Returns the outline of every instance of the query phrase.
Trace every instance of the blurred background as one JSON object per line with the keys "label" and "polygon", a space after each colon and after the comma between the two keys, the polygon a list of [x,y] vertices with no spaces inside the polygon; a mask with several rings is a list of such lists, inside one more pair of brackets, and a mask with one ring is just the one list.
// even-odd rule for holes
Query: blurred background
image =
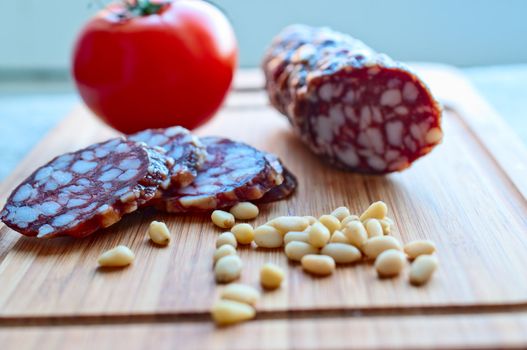
{"label": "blurred background", "polygon": [[[481,93],[513,126],[523,139],[527,141],[527,113],[521,104],[527,99],[527,0],[377,0],[373,1],[339,0],[254,0],[250,1],[232,0],[216,0],[212,1],[225,12],[234,26],[240,46],[240,66],[246,68],[258,66],[264,49],[279,30],[290,23],[304,23],[314,25],[326,25],[358,37],[377,50],[387,53],[397,60],[440,62],[460,67]],[[77,33],[87,19],[108,1],[102,0],[0,0],[0,128],[2,132],[0,146],[4,166],[0,168],[0,179],[5,176],[28,150],[79,101],[69,78],[70,53]]]}
{"label": "blurred background", "polygon": [[[375,0],[371,1],[343,0],[254,0],[250,1],[232,0],[214,0],[213,2],[225,12],[234,26],[240,45],[240,66],[251,67],[258,65],[264,50],[274,35],[285,26],[292,23],[304,23],[322,26],[326,25],[360,38],[379,51],[383,51],[400,60],[425,61],[434,61],[463,66],[510,64],[527,62],[526,36],[527,32],[527,0]],[[81,0],[20,0],[14,1],[0,0],[1,43],[0,68],[4,74],[33,73],[64,75],[68,72],[71,48],[77,33],[87,19],[107,1]]]}

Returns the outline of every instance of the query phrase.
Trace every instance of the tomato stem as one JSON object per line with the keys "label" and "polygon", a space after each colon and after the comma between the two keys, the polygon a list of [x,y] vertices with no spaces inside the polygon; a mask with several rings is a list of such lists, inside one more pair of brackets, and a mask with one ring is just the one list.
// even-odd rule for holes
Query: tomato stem
{"label": "tomato stem", "polygon": [[124,0],[124,7],[126,8],[128,17],[132,17],[145,16],[156,14],[162,11],[172,0]]}

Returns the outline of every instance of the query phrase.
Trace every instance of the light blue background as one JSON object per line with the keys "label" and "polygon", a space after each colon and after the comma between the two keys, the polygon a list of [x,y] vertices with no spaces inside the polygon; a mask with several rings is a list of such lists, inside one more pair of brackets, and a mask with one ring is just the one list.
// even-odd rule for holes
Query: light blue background
{"label": "light blue background", "polygon": [[527,62],[527,0],[340,0],[283,0],[251,1],[229,0],[217,0],[224,7],[236,30],[241,48],[241,65],[253,65],[258,63],[262,53],[262,49],[279,30],[288,24],[296,22],[314,25],[327,25],[357,37],[379,51],[385,52],[399,60],[444,62],[456,65],[479,65]]}
{"label": "light blue background", "polygon": [[[287,25],[296,22],[318,25],[327,25],[356,36],[380,51],[384,51],[399,60],[442,62],[461,66],[518,63],[527,63],[527,0],[211,0],[223,9],[232,22],[239,40],[241,66],[253,66],[259,64],[263,50],[278,31]],[[106,0],[0,0],[0,70],[25,69],[51,69],[65,72],[68,68],[72,44],[77,33],[83,24]]]}

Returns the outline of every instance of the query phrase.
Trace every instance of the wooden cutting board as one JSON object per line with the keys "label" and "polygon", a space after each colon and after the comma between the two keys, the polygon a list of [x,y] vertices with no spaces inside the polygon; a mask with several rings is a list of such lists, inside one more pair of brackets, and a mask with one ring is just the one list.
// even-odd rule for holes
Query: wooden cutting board
{"label": "wooden cutting board", "polygon": [[[258,148],[278,154],[299,179],[298,192],[289,200],[261,206],[261,215],[251,224],[258,225],[277,215],[322,215],[343,204],[358,214],[374,200],[385,200],[396,223],[393,235],[404,242],[424,238],[436,241],[441,266],[429,284],[418,289],[407,283],[407,269],[398,279],[378,280],[370,263],[339,267],[334,275],[326,278],[314,278],[303,273],[297,264],[289,263],[281,250],[238,249],[244,264],[241,282],[258,286],[258,268],[265,262],[275,262],[287,270],[287,279],[281,290],[265,293],[257,308],[257,318],[252,322],[224,329],[215,329],[207,312],[219,292],[211,270],[215,238],[221,231],[212,225],[208,216],[179,216],[148,212],[135,213],[117,224],[84,240],[69,239],[40,240],[23,237],[3,225],[0,230],[0,342],[2,349],[41,348],[162,348],[223,348],[227,349],[294,348],[304,349],[397,347],[401,348],[522,347],[527,346],[527,152],[519,139],[457,71],[444,65],[420,65],[415,67],[445,107],[444,122],[445,142],[405,172],[386,176],[364,176],[336,170],[316,158],[293,136],[285,118],[268,106],[258,71],[241,71],[227,103],[215,119],[197,131],[198,135],[221,135],[244,141]],[[38,167],[57,154],[77,149],[116,134],[79,106],[42,140],[0,187],[0,205],[16,184]],[[118,244],[126,244],[136,253],[136,260],[130,268],[99,272],[95,261],[101,252]],[[164,249],[151,245],[144,233],[152,219],[165,221],[173,233],[173,243]]]}

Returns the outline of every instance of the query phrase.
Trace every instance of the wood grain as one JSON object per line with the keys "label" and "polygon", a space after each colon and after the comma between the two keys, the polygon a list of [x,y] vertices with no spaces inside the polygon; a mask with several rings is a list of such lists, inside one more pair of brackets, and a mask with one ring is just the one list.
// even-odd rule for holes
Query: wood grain
{"label": "wood grain", "polygon": [[[327,278],[313,278],[303,273],[298,265],[288,263],[281,250],[239,249],[245,266],[241,281],[257,286],[257,271],[264,262],[273,261],[287,270],[287,281],[282,289],[265,295],[258,307],[261,315],[270,318],[236,328],[260,334],[255,339],[266,338],[276,326],[289,329],[283,337],[276,336],[276,348],[294,347],[309,348],[311,343],[298,343],[296,334],[308,334],[319,321],[311,320],[319,313],[329,313],[337,322],[326,320],[329,334],[340,335],[346,327],[365,331],[363,347],[376,347],[374,335],[399,323],[406,319],[408,331],[399,334],[389,330],[393,344],[452,346],[476,344],[454,329],[466,325],[455,320],[471,316],[469,324],[481,330],[481,344],[495,344],[502,339],[504,346],[514,346],[514,341],[526,343],[516,332],[486,334],[495,324],[504,325],[495,314],[499,313],[523,320],[511,329],[526,329],[527,279],[522,278],[527,264],[527,217],[525,149],[508,127],[456,72],[441,66],[427,66],[419,70],[447,108],[444,119],[445,142],[406,172],[382,177],[352,174],[333,169],[311,154],[292,134],[285,119],[267,105],[256,73],[250,73],[245,85],[238,82],[226,106],[213,121],[196,131],[201,135],[224,135],[247,142],[259,148],[278,154],[298,177],[300,185],[296,194],[289,200],[262,206],[260,216],[252,223],[261,224],[271,217],[287,214],[320,215],[344,204],[357,214],[372,201],[382,199],[388,203],[396,223],[394,235],[404,242],[420,238],[433,239],[437,244],[441,267],[430,283],[422,288],[409,287],[406,270],[400,278],[379,281],[368,263],[339,267],[335,274]],[[214,227],[207,216],[178,216],[142,211],[126,218],[120,223],[83,240],[65,238],[45,241],[22,237],[5,226],[0,229],[0,327],[35,320],[41,326],[58,319],[67,320],[113,318],[167,317],[178,325],[164,325],[169,333],[184,335],[189,332],[205,342],[220,339],[217,348],[224,346],[232,331],[213,333],[206,314],[218,291],[213,279],[211,256],[216,235],[221,231]],[[79,107],[42,141],[0,187],[0,204],[19,181],[56,154],[79,148],[115,134]],[[97,270],[95,262],[101,252],[117,244],[127,244],[137,254],[133,266],[122,270]],[[167,249],[151,245],[145,235],[147,225],[153,219],[166,221],[175,237]],[[402,336],[421,323],[426,319],[452,333],[456,342],[419,340],[433,334],[435,325],[414,338]],[[89,339],[97,334],[108,334],[105,328],[94,328],[89,331],[53,328],[51,333],[61,347],[61,337]],[[391,314],[385,326],[379,325],[380,320],[348,319],[356,313],[371,315]],[[41,338],[43,330],[35,328],[28,330],[17,329],[18,334],[32,334],[28,342]],[[240,330],[240,349],[247,344],[262,345]],[[143,324],[137,344],[144,344],[146,335],[153,329]],[[279,315],[303,315],[311,317],[289,322]],[[333,347],[346,347],[345,338],[337,336]],[[125,337],[136,329],[114,326]],[[474,310],[488,311],[489,315],[463,315]],[[484,128],[477,123],[478,114],[485,112]],[[499,134],[498,140],[511,142],[495,142],[492,130]],[[432,314],[436,316],[413,316],[417,314]]]}
{"label": "wood grain", "polygon": [[68,327],[12,327],[0,329],[0,343],[4,345],[3,350],[75,349],[79,350],[92,349],[104,350],[123,349],[135,350],[146,349],[168,350],[177,349],[193,350],[212,349],[238,350],[281,349],[443,349],[469,348],[474,349],[524,349],[527,342],[527,314],[498,313],[485,317],[471,315],[449,316],[367,317],[332,318],[295,320],[266,320],[256,321],[218,330],[209,322],[194,322],[118,325],[94,325],[88,326],[76,325]]}

